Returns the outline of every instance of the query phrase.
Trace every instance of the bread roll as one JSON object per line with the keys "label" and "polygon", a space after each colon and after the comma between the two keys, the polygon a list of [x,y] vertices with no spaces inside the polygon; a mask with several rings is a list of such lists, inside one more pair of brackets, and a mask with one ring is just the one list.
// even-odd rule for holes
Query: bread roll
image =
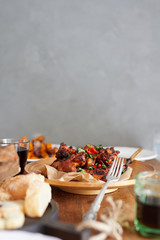
{"label": "bread roll", "polygon": [[24,200],[19,200],[15,201],[8,201],[0,202],[0,229],[12,229],[19,228],[23,226],[25,220],[24,211]]}
{"label": "bread roll", "polygon": [[42,182],[44,182],[45,177],[40,174],[31,173],[29,174],[23,175],[19,175],[11,178],[11,179],[6,182],[4,182],[1,186],[1,187],[6,193],[10,194],[10,200],[26,199],[25,198],[26,192],[29,186],[33,181],[38,180]]}
{"label": "bread roll", "polygon": [[26,175],[19,175],[10,179],[2,184],[0,190],[0,198],[2,201],[0,201],[0,229],[14,229],[22,227],[24,223],[25,219],[25,215],[32,217],[41,217],[44,213],[52,197],[50,185],[44,181],[45,177],[39,174],[31,173]]}
{"label": "bread roll", "polygon": [[5,223],[4,219],[1,219],[0,217],[0,230],[3,230],[5,227]]}
{"label": "bread roll", "polygon": [[25,210],[25,214],[30,217],[41,217],[44,213],[48,205],[51,200],[51,188],[49,184],[45,182],[38,181],[34,181],[29,187],[27,190],[26,195],[24,208]]}
{"label": "bread roll", "polygon": [[2,218],[6,216],[11,213],[15,212],[20,211],[24,212],[24,200],[18,200],[16,201],[1,201],[0,204],[0,217]]}
{"label": "bread roll", "polygon": [[4,201],[9,200],[11,199],[11,195],[7,192],[6,193],[5,189],[0,188],[0,201]]}
{"label": "bread roll", "polygon": [[19,211],[14,211],[16,212],[12,212],[7,214],[6,215],[2,220],[4,220],[4,229],[16,229],[22,227],[25,221],[25,217],[23,212]]}

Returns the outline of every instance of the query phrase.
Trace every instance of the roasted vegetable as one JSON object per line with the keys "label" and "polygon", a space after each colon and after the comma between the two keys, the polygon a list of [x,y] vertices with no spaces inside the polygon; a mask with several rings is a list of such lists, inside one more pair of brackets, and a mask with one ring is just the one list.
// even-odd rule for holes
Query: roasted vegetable
{"label": "roasted vegetable", "polygon": [[29,145],[28,159],[32,159],[47,158],[55,156],[55,154],[58,149],[57,147],[53,147],[52,144],[52,143],[47,142],[46,144],[45,141],[45,137],[43,136],[39,136],[33,139],[32,140]]}

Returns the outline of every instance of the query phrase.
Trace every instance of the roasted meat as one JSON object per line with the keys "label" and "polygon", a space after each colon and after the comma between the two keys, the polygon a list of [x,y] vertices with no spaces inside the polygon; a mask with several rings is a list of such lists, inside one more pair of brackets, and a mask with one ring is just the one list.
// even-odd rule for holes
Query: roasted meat
{"label": "roasted meat", "polygon": [[52,163],[52,166],[56,168],[58,171],[69,172],[76,172],[77,170],[72,161],[70,160],[72,159],[67,158],[69,159],[62,160],[64,161],[60,160],[62,161],[57,160]]}
{"label": "roasted meat", "polygon": [[62,143],[61,143],[59,148],[57,152],[56,153],[56,157],[58,160],[63,159],[65,159],[69,157],[71,153],[72,154],[76,152],[75,151],[72,146],[68,147],[66,144]]}
{"label": "roasted meat", "polygon": [[104,149],[104,148],[99,150],[99,152],[96,157],[96,161],[99,163],[103,163],[107,165],[109,167],[110,167],[110,163],[112,163],[112,162],[118,154],[119,152],[120,151],[115,151],[113,147],[109,148]]}
{"label": "roasted meat", "polygon": [[101,180],[106,181],[106,177],[115,157],[119,154],[119,151],[115,151],[113,147],[109,148],[103,148],[101,144],[96,146],[89,144],[88,144],[84,147],[75,149],[74,150],[72,146],[68,147],[65,143],[61,143],[56,155],[57,160],[53,162],[51,166],[55,167],[57,170],[67,172],[79,172],[79,171],[83,172],[83,171],[87,172],[92,175],[92,176],[98,180]]}
{"label": "roasted meat", "polygon": [[106,177],[108,173],[108,171],[106,170],[100,169],[96,169],[92,170],[86,169],[85,171],[90,174],[95,178],[98,180],[101,180],[106,181]]}
{"label": "roasted meat", "polygon": [[86,162],[85,153],[74,153],[76,154],[68,155],[68,157],[64,159],[57,159],[57,160],[53,162],[52,166],[56,168],[57,170],[67,172],[77,172],[77,168],[82,167],[84,166]]}

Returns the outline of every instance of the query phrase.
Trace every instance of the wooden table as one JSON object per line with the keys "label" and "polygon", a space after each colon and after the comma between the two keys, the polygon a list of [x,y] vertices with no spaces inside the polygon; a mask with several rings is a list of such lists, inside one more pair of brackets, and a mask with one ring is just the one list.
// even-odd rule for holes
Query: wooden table
{"label": "wooden table", "polygon": [[[89,209],[91,205],[95,198],[95,195],[83,195],[68,193],[61,190],[53,187],[53,199],[58,203],[59,207],[59,218],[58,220],[66,223],[77,224],[81,221],[82,217]],[[135,208],[134,186],[129,186],[131,187],[127,187],[121,188],[114,192],[109,194],[106,194],[112,196],[114,200],[121,199],[123,200],[124,204],[128,204],[130,208],[129,209],[128,216],[127,218],[131,225],[130,229],[124,229],[123,238],[124,240],[128,240],[128,239],[132,240],[135,239],[139,240],[143,239],[150,239],[148,238],[144,238],[140,236],[139,235],[135,230],[134,226]],[[147,161],[147,163],[153,166],[155,170],[156,170],[160,171],[160,162],[155,159]],[[106,202],[103,199],[99,213],[102,212],[105,207]]]}

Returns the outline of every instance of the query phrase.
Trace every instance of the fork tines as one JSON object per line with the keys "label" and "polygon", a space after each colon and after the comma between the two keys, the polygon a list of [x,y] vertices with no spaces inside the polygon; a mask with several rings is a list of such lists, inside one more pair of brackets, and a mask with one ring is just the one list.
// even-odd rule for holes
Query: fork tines
{"label": "fork tines", "polygon": [[122,172],[123,164],[122,162],[124,162],[124,158],[120,157],[116,157],[114,160],[114,161],[110,169],[109,174],[111,176],[117,176],[122,173],[119,172]]}

